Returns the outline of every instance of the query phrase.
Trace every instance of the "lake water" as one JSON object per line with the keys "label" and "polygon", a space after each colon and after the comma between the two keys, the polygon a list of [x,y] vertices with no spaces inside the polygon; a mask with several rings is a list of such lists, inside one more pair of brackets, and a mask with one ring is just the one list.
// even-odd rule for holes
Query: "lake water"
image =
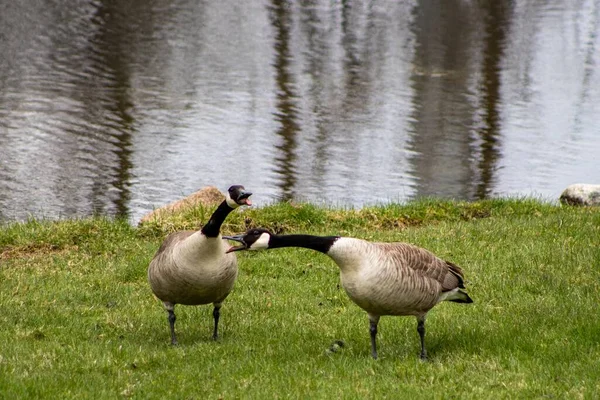
{"label": "lake water", "polygon": [[483,1],[455,0],[407,1],[266,1],[138,0],[130,1],[74,0],[0,0],[0,222],[23,220],[30,216],[54,219],[94,215],[127,216],[134,223],[146,212],[211,184],[225,191],[230,184],[242,184],[255,193],[252,200],[259,205],[287,198],[354,207],[431,196],[471,200],[497,196],[532,196],[554,202],[566,185],[579,182],[600,183],[600,1]]}

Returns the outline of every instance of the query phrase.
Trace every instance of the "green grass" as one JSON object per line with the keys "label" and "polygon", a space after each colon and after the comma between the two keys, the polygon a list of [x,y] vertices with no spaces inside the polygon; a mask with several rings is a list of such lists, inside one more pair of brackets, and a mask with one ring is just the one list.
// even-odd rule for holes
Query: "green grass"
{"label": "green grass", "polygon": [[[427,248],[463,267],[473,305],[442,303],[429,313],[426,339],[430,362],[418,361],[419,344],[414,317],[383,317],[379,325],[379,361],[370,358],[368,318],[339,287],[338,267],[324,255],[304,249],[286,249],[238,254],[240,273],[236,287],[223,306],[219,342],[212,342],[212,307],[176,307],[179,347],[170,347],[166,314],[146,283],[146,267],[166,232],[193,227],[206,220],[211,211],[200,209],[140,227],[130,227],[126,222],[95,219],[56,222],[34,221],[0,227],[0,398],[95,399],[132,398],[154,399],[317,398],[598,398],[600,394],[600,209],[574,208],[545,204],[529,199],[506,199],[470,203],[432,200],[354,210],[322,208],[307,204],[286,203],[234,212],[223,227],[226,233],[240,232],[251,226],[265,226],[277,231],[346,235],[381,241],[407,241]],[[344,342],[342,349],[330,350],[337,339]]]}

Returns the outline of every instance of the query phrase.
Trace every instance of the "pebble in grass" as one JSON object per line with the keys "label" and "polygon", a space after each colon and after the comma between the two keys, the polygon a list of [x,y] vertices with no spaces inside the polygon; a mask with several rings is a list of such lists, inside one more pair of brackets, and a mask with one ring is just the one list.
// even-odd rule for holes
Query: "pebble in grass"
{"label": "pebble in grass", "polygon": [[337,340],[333,341],[329,348],[326,350],[326,354],[331,354],[339,352],[345,345],[344,341],[340,340]]}

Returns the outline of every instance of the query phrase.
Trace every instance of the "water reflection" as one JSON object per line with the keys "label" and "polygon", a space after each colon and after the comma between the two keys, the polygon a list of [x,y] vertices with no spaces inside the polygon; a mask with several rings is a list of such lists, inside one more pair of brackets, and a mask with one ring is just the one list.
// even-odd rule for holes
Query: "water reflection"
{"label": "water reflection", "polygon": [[429,195],[470,199],[509,194],[539,194],[555,199],[563,187],[576,181],[594,181],[600,174],[596,156],[600,150],[600,51],[600,2],[592,0],[555,4],[517,0],[474,2],[461,0],[393,1],[341,0],[332,2],[265,0],[255,2],[182,0],[175,2],[163,0],[119,2],[105,0],[0,2],[0,168],[0,221],[26,218],[30,214],[55,218],[98,214],[128,216],[134,221],[149,210],[210,184],[224,188],[239,181],[255,191],[257,204],[293,198],[356,206]]}
{"label": "water reflection", "polygon": [[106,4],[100,3],[94,17],[99,27],[93,41],[97,45],[98,51],[97,57],[92,63],[92,70],[106,69],[105,73],[112,78],[105,84],[109,90],[110,99],[107,103],[106,110],[109,117],[106,121],[114,132],[113,136],[115,147],[113,151],[116,157],[115,170],[109,187],[104,188],[94,183],[92,190],[92,197],[93,213],[98,214],[105,214],[104,204],[99,200],[103,192],[113,189],[116,193],[113,202],[116,216],[127,217],[129,213],[128,204],[130,197],[130,188],[131,172],[133,165],[131,160],[132,148],[132,137],[135,133],[134,120],[131,111],[134,105],[130,95],[130,78],[126,55],[127,51],[116,32],[120,32],[118,16],[122,15],[113,3]]}
{"label": "water reflection", "polygon": [[277,90],[275,119],[280,125],[276,132],[281,139],[281,143],[274,145],[279,151],[275,159],[274,171],[280,175],[281,179],[279,186],[282,200],[289,200],[294,198],[294,190],[296,183],[296,168],[294,164],[296,159],[297,137],[301,132],[298,122],[296,97],[290,64],[292,56],[290,50],[290,7],[286,0],[272,0],[271,21],[274,32],[274,41],[275,59],[274,66],[276,73],[276,84]]}
{"label": "water reflection", "polygon": [[494,172],[497,167],[496,163],[499,157],[500,127],[500,106],[501,66],[505,43],[506,34],[510,27],[510,21],[509,17],[513,11],[513,1],[501,1],[489,2],[483,11],[487,14],[483,19],[485,23],[485,29],[482,68],[482,101],[483,123],[480,128],[481,146],[478,168],[480,175],[480,180],[475,193],[476,198],[483,199],[489,196],[493,189],[494,177]]}
{"label": "water reflection", "polygon": [[414,175],[421,179],[417,194],[423,196],[434,196],[442,192],[457,198],[480,199],[489,196],[493,189],[500,142],[499,104],[500,100],[500,64],[505,44],[505,32],[510,29],[511,1],[486,2],[475,5],[461,1],[432,1],[423,3],[415,9],[414,29],[416,36],[415,70],[411,78],[415,94],[411,147],[415,152],[412,161]]}

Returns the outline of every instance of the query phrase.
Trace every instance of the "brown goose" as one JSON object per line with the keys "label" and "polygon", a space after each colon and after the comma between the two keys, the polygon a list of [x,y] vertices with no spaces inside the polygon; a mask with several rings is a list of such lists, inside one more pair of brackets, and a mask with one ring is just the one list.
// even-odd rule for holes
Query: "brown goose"
{"label": "brown goose", "polygon": [[370,322],[371,349],[373,358],[377,358],[376,340],[377,328],[380,317],[384,315],[415,316],[418,322],[417,327],[421,343],[421,359],[425,360],[427,356],[424,340],[425,334],[425,320],[427,312],[441,301],[451,301],[461,303],[472,303],[472,300],[464,290],[462,270],[457,266],[439,258],[427,250],[405,243],[376,243],[354,238],[335,236],[291,235],[276,235],[263,228],[255,228],[247,231],[244,235],[226,236],[222,238],[241,242],[243,245],[231,247],[227,252],[268,249],[287,247],[303,247],[321,252],[332,258],[340,268],[341,283],[351,300],[367,312]]}
{"label": "brown goose", "polygon": [[218,334],[218,323],[222,303],[233,288],[237,275],[237,261],[234,254],[225,254],[229,244],[221,238],[220,227],[229,213],[241,205],[252,205],[249,197],[252,193],[246,191],[242,185],[234,185],[229,188],[225,199],[214,212],[206,225],[197,231],[181,231],[172,233],[165,239],[150,263],[148,270],[148,280],[155,295],[162,301],[167,312],[170,326],[172,345],[177,344],[174,327],[176,319],[174,308],[176,304],[197,305],[213,303],[214,330],[213,337],[216,341]]}

